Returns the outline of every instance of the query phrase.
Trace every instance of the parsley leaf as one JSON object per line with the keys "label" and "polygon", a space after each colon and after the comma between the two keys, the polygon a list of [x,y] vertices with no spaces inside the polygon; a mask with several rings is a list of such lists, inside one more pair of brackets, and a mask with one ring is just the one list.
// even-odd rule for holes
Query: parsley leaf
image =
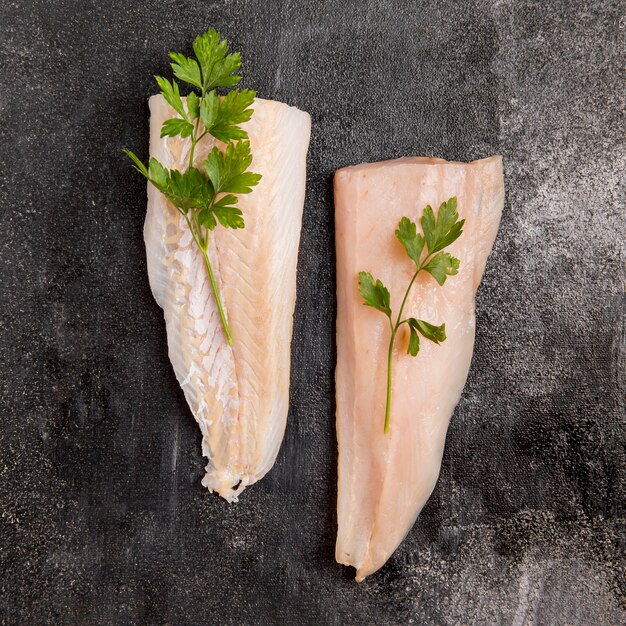
{"label": "parsley leaf", "polygon": [[441,324],[440,326],[436,326],[422,320],[418,320],[414,318],[409,318],[407,322],[411,328],[416,330],[426,338],[435,343],[438,344],[446,340],[445,328],[445,324]]}
{"label": "parsley leaf", "polygon": [[214,207],[213,212],[222,226],[235,229],[243,228],[245,226],[241,210],[234,206],[218,206],[217,203]]}
{"label": "parsley leaf", "polygon": [[203,100],[200,114],[206,131],[219,140],[225,142],[241,139],[245,139],[249,136],[246,131],[242,129],[237,125],[250,120],[253,111],[250,107],[254,100],[256,93],[250,90],[232,91],[220,100],[215,90],[211,90]]}
{"label": "parsley leaf", "polygon": [[161,164],[156,158],[152,157],[149,161],[148,173],[149,173],[148,179],[163,193],[167,192],[169,177],[169,173],[167,169],[161,165]]}
{"label": "parsley leaf", "polygon": [[437,344],[439,344],[446,339],[445,330],[445,324],[438,326],[433,325],[427,322],[411,317],[406,320],[410,330],[410,338],[407,353],[415,356],[419,353],[420,341],[418,332],[426,338]]}
{"label": "parsley leaf", "polygon": [[174,61],[171,65],[174,75],[178,78],[192,85],[202,89],[202,81],[200,68],[197,61],[182,54],[171,52],[169,54],[170,58]]}
{"label": "parsley leaf", "polygon": [[199,215],[200,223],[212,231],[217,225],[217,220],[224,227],[237,229],[245,226],[241,210],[235,206],[237,201],[237,197],[231,194],[227,194],[211,205],[213,206],[208,206],[201,211]]}
{"label": "parsley leaf", "polygon": [[229,205],[234,205],[237,201],[237,197],[232,194],[224,194],[219,200],[215,202],[214,206],[219,207],[225,207]]}
{"label": "parsley leaf", "polygon": [[390,299],[390,293],[380,280],[375,280],[370,273],[364,272],[360,272],[358,282],[359,291],[364,300],[364,304],[374,308],[384,313],[391,318]]}
{"label": "parsley leaf", "polygon": [[189,137],[192,133],[194,129],[193,124],[186,120],[178,118],[173,118],[165,121],[161,128],[160,135],[161,138],[168,136],[180,136],[183,138]]}
{"label": "parsley leaf", "polygon": [[220,41],[220,35],[214,29],[210,30],[196,38],[193,44],[193,50],[199,62],[202,73],[202,90],[206,91],[215,87],[232,87],[240,81],[241,77],[233,74],[241,66],[241,55],[237,53],[228,54],[228,42],[224,39]]}
{"label": "parsley leaf", "polygon": [[140,159],[130,150],[124,149],[123,151],[133,162],[134,169],[144,176],[149,181],[160,191],[164,193],[166,192],[169,178],[169,172],[153,156],[149,161],[148,167],[146,167]]}
{"label": "parsley leaf", "polygon": [[174,80],[171,82],[164,78],[159,76],[154,76],[157,82],[164,98],[183,119],[188,119],[184,109],[178,85]]}
{"label": "parsley leaf", "polygon": [[193,167],[181,173],[179,170],[170,170],[165,194],[175,207],[185,213],[192,209],[201,209],[205,207],[214,195],[213,190],[210,184],[198,169]]}
{"label": "parsley leaf", "polygon": [[240,141],[235,144],[229,143],[224,153],[215,146],[204,163],[204,168],[212,183],[216,194],[221,192],[245,194],[252,192],[252,187],[256,186],[261,179],[260,175],[246,171],[252,161],[252,156],[250,152],[250,145],[248,141]]}
{"label": "parsley leaf", "polygon": [[194,120],[198,119],[199,115],[200,104],[200,100],[195,92],[191,92],[186,99],[187,108],[190,120]]}
{"label": "parsley leaf", "polygon": [[133,161],[133,168],[141,174],[146,178],[149,178],[148,170],[141,160],[135,155],[135,153],[128,149],[121,150]]}
{"label": "parsley leaf", "polygon": [[241,90],[243,91],[232,90],[221,100],[217,114],[214,123],[209,130],[210,134],[219,140],[225,142],[241,139],[247,139],[248,134],[245,130],[241,129],[238,125],[247,121],[251,118],[253,111],[250,107],[255,99],[256,93],[250,90]]}
{"label": "parsley leaf", "polygon": [[409,257],[419,266],[421,256],[425,243],[424,237],[416,232],[416,224],[406,217],[403,217],[399,223],[399,227],[395,232],[396,236],[404,247]]}
{"label": "parsley leaf", "polygon": [[439,252],[422,268],[432,275],[441,287],[445,282],[448,275],[457,275],[460,264],[459,259],[453,257],[447,252]]}
{"label": "parsley leaf", "polygon": [[441,204],[436,219],[431,205],[425,207],[421,222],[428,249],[428,253],[432,254],[446,247],[455,241],[462,234],[462,230],[465,220],[458,221],[457,202],[456,197],[452,197],[448,201]]}
{"label": "parsley leaf", "polygon": [[216,227],[218,225],[213,212],[211,208],[206,207],[200,211],[198,215],[198,220],[200,224],[210,231],[213,231]]}
{"label": "parsley leaf", "polygon": [[418,354],[420,346],[420,341],[419,336],[414,326],[410,323],[409,319],[409,324],[410,334],[409,343],[407,353],[414,357]]}
{"label": "parsley leaf", "polygon": [[200,111],[200,116],[207,132],[213,127],[217,118],[220,101],[220,98],[215,90],[211,90],[202,100]]}

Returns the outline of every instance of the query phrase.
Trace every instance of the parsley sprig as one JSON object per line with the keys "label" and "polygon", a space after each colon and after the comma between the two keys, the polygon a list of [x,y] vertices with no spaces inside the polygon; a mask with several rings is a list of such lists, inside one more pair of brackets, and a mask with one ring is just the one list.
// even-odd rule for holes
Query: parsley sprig
{"label": "parsley sprig", "polygon": [[445,323],[438,326],[412,317],[401,319],[409,293],[420,271],[427,271],[441,287],[449,276],[458,274],[460,261],[443,250],[461,236],[465,220],[459,220],[456,196],[440,205],[437,217],[430,205],[425,207],[421,220],[423,235],[417,232],[417,225],[405,216],[401,220],[395,234],[416,267],[415,271],[406,291],[394,325],[390,303],[390,293],[380,280],[375,280],[369,272],[359,272],[358,288],[366,306],[372,307],[384,313],[388,317],[391,333],[388,353],[387,388],[384,433],[387,434],[389,429],[392,382],[393,349],[396,336],[401,326],[406,323],[410,333],[407,353],[416,357],[420,347],[420,335],[438,345],[446,339]]}
{"label": "parsley sprig", "polygon": [[[169,55],[174,76],[194,88],[183,103],[178,83],[159,76],[155,77],[163,97],[178,115],[165,121],[160,132],[161,138],[179,136],[190,141],[189,158],[186,170],[168,169],[153,157],[146,166],[131,150],[123,150],[133,162],[134,168],[156,187],[166,197],[185,219],[194,241],[202,253],[226,338],[231,345],[232,338],[208,255],[209,235],[219,224],[227,228],[244,228],[243,212],[237,207],[237,194],[248,194],[259,182],[261,175],[247,171],[252,162],[248,133],[239,125],[251,119],[253,111],[251,107],[256,96],[255,91],[232,89],[222,96],[218,94],[217,88],[232,88],[241,80],[241,76],[233,74],[241,67],[240,53],[229,53],[228,44],[213,28],[196,38],[193,44],[195,59],[172,51]],[[226,145],[223,150],[215,146],[199,169],[194,166],[196,146],[208,134]]]}

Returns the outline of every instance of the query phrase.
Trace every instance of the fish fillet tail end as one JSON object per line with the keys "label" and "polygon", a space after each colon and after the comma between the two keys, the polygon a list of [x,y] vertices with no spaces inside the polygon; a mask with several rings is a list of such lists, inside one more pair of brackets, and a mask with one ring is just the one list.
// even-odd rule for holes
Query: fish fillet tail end
{"label": "fish fillet tail end", "polygon": [[211,492],[215,492],[230,503],[238,502],[238,497],[245,488],[256,480],[252,480],[247,476],[242,476],[228,470],[215,468],[210,462],[205,468],[207,473],[202,480],[202,485],[207,488]]}

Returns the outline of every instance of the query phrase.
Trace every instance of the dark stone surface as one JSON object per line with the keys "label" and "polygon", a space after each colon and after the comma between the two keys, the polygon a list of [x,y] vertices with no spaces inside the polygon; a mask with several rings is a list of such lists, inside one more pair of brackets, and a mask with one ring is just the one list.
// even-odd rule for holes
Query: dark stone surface
{"label": "dark stone surface", "polygon": [[[311,0],[304,2],[154,0],[145,2],[5,1],[0,8],[1,49],[0,236],[2,312],[1,361],[2,622],[8,624],[623,624],[624,449],[623,203],[620,188],[625,162],[621,128],[623,24],[619,1],[480,1],[428,2]],[[201,488],[200,438],[167,359],[163,319],[148,287],[142,238],[146,187],[118,152],[125,145],[147,154],[147,98],[154,90],[152,74],[167,72],[167,50],[189,50],[193,37],[212,24],[245,56],[245,85],[311,112],[314,124],[299,269],[290,419],[275,469],[232,507]],[[357,587],[350,571],[334,563],[336,446],[333,423],[334,291],[331,175],[338,166],[416,153],[469,160],[499,152],[505,157],[507,202],[500,232],[478,297],[477,344],[469,380],[452,422],[438,487],[407,539],[383,570]]]}

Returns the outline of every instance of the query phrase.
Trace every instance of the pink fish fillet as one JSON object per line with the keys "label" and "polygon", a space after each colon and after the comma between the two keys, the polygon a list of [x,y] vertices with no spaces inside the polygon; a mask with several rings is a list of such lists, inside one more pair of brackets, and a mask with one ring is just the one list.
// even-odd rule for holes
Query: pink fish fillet
{"label": "pink fish fillet", "polygon": [[[336,370],[337,432],[339,453],[337,562],[356,567],[356,580],[360,582],[384,564],[409,531],[434,488],[439,473],[448,424],[463,389],[471,361],[475,331],[475,295],[499,226],[504,199],[502,161],[500,155],[469,163],[448,162],[440,159],[415,157],[339,169],[334,178],[337,264],[337,366]],[[383,431],[386,396],[387,355],[390,336],[389,322],[383,313],[364,305],[356,287],[358,271],[370,272],[390,289],[392,310],[397,312],[415,267],[393,233],[404,215],[418,224],[425,205],[430,204],[435,210],[452,196],[457,196],[460,218],[466,220],[463,235],[447,249],[460,260],[460,270],[441,287],[427,272],[421,272],[409,295],[404,317],[414,316],[439,325],[445,321],[447,338],[440,346],[423,339],[418,357],[407,355],[408,333],[401,331],[395,341],[390,429],[386,436]]]}

